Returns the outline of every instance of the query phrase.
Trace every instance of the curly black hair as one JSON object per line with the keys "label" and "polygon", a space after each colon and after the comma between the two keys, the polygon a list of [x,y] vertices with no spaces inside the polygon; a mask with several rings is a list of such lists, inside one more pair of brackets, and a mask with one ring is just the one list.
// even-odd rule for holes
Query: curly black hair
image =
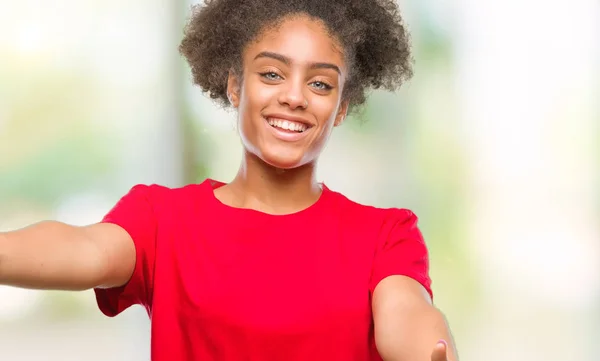
{"label": "curly black hair", "polygon": [[402,19],[396,0],[205,0],[203,5],[193,5],[191,16],[185,28],[179,51],[188,60],[195,83],[216,102],[226,107],[230,104],[226,92],[229,70],[240,71],[243,50],[264,31],[279,24],[284,19],[294,15],[304,15],[322,21],[331,35],[342,45],[346,61],[349,66],[349,76],[344,88],[343,99],[349,101],[349,111],[365,103],[368,90],[382,88],[393,92],[412,76],[412,62],[410,40]]}

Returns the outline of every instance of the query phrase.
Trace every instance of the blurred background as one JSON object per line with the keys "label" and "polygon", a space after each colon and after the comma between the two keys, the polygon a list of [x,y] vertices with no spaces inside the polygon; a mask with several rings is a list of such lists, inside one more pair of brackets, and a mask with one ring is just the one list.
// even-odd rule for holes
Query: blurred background
{"label": "blurred background", "polygon": [[[600,333],[600,3],[596,0],[400,1],[413,38],[417,75],[398,94],[374,93],[364,112],[365,122],[354,118],[336,131],[320,164],[320,180],[361,203],[410,208],[416,212],[431,251],[433,285],[437,304],[447,315],[463,361],[597,361]],[[50,0],[0,1],[0,231],[7,231],[49,218],[80,225],[97,222],[132,185],[139,183],[177,186],[211,177],[228,182],[236,174],[241,149],[234,126],[234,113],[219,110],[191,84],[189,69],[176,51],[191,3],[183,0]],[[0,287],[0,360],[149,360],[149,320],[141,307],[134,307],[112,320],[99,314],[92,293],[39,292]]]}

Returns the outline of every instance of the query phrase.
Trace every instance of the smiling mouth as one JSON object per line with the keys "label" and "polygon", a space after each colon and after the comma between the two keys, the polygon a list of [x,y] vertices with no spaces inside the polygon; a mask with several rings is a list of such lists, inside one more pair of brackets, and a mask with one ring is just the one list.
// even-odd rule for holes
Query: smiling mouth
{"label": "smiling mouth", "polygon": [[272,127],[277,129],[281,131],[293,133],[303,133],[311,127],[306,124],[283,119],[271,118],[266,118],[267,123]]}

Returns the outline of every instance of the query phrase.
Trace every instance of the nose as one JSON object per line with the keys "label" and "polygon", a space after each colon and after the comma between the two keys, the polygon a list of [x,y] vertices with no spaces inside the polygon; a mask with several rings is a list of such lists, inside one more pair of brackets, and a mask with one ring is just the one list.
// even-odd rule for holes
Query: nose
{"label": "nose", "polygon": [[281,105],[285,105],[292,109],[305,109],[308,105],[308,101],[304,93],[303,82],[290,79],[287,84],[280,89],[282,90],[278,100]]}

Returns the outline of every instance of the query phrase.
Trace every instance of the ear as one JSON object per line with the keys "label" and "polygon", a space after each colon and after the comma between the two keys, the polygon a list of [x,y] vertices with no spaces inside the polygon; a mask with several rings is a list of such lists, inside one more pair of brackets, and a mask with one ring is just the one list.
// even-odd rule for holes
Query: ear
{"label": "ear", "polygon": [[349,105],[349,101],[345,100],[341,104],[335,119],[334,126],[336,126],[336,127],[340,125],[344,122],[346,118]]}
{"label": "ear", "polygon": [[231,105],[235,108],[239,107],[240,97],[240,82],[239,77],[232,68],[229,72],[227,82],[227,96]]}

